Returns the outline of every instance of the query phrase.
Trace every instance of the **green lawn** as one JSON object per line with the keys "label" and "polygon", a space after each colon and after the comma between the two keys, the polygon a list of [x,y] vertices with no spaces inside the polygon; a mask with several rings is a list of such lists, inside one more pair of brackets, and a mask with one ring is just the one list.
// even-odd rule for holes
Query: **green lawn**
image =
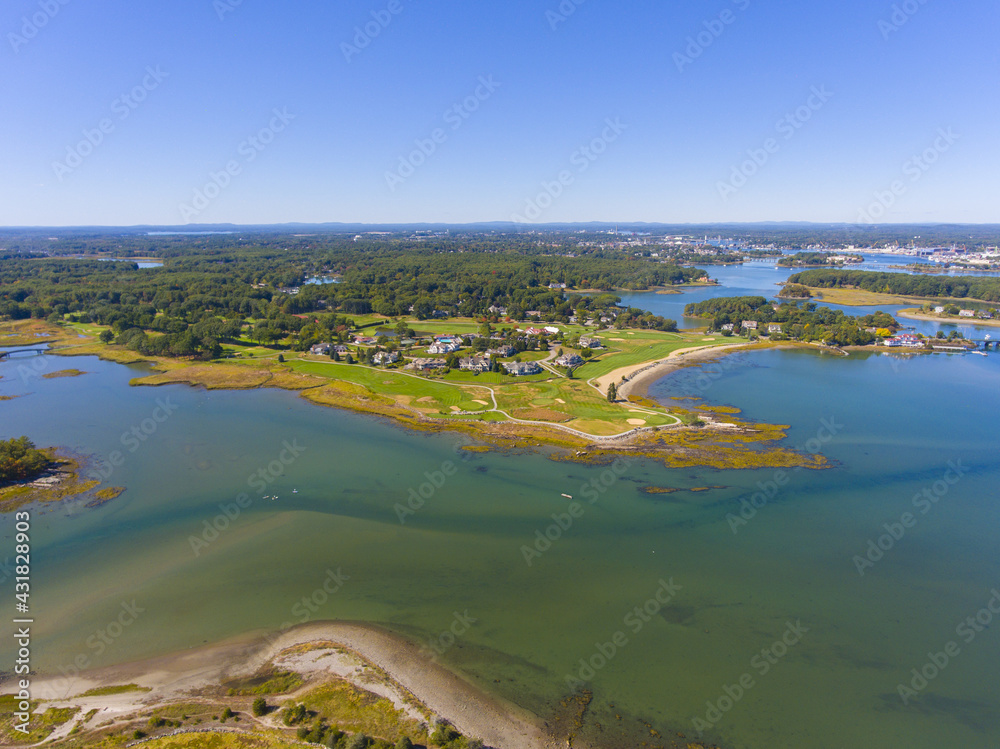
{"label": "green lawn", "polygon": [[605,340],[605,346],[616,347],[598,359],[587,362],[578,369],[576,373],[580,378],[589,379],[601,376],[619,368],[653,361],[664,358],[677,350],[702,344],[701,336],[693,338],[683,338],[676,334],[660,333],[654,335],[637,333],[634,337],[623,334],[614,336],[629,339],[623,342]]}
{"label": "green lawn", "polygon": [[402,396],[412,399],[410,405],[418,407],[437,408],[442,412],[451,411],[454,405],[461,410],[474,411],[483,410],[486,406],[472,402],[474,398],[489,402],[488,393],[483,392],[479,395],[463,388],[426,378],[404,374],[391,370],[378,369],[361,365],[351,365],[301,360],[289,361],[289,366],[296,372],[354,383],[368,388],[374,392],[391,396]]}

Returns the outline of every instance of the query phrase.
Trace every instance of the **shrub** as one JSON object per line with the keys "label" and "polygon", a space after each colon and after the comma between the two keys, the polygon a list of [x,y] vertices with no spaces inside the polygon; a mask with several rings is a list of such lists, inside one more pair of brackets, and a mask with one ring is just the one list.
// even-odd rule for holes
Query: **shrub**
{"label": "shrub", "polygon": [[267,712],[268,708],[265,697],[257,697],[252,704],[252,714],[259,717],[265,715]]}

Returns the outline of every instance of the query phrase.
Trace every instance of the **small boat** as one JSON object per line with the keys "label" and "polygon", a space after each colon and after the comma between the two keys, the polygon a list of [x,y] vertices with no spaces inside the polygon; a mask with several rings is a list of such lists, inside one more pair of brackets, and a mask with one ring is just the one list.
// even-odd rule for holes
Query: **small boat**
{"label": "small boat", "polygon": [[987,356],[987,353],[983,351],[980,351],[976,350],[971,352],[972,353],[984,356]]}
{"label": "small boat", "polygon": [[567,493],[562,493],[561,496],[568,499],[573,499],[572,495],[566,494]]}
{"label": "small boat", "polygon": [[298,490],[297,489],[293,489],[293,494],[297,494],[298,492]]}

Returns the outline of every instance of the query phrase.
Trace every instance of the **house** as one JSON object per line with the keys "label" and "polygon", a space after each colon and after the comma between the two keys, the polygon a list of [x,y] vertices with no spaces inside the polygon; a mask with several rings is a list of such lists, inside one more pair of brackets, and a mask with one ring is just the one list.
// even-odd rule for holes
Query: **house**
{"label": "house", "polygon": [[769,334],[778,333],[782,333],[782,328],[781,324],[777,323],[770,323],[768,326],[768,330]]}
{"label": "house", "polygon": [[943,314],[945,310],[945,306],[935,306],[933,311],[937,314]]}
{"label": "house", "polygon": [[915,334],[905,333],[886,339],[882,344],[888,347],[923,348],[924,342]]}
{"label": "house", "polygon": [[539,311],[528,311],[525,313],[526,317],[541,317],[542,313]]}
{"label": "house", "polygon": [[981,311],[977,312],[978,319],[993,319],[993,313],[989,311]]}
{"label": "house", "polygon": [[584,359],[576,354],[565,354],[559,357],[555,360],[555,364],[564,367],[577,367],[584,363]]}
{"label": "house", "polygon": [[505,317],[508,315],[508,311],[506,307],[493,305],[488,308],[488,312],[492,315]]}
{"label": "house", "polygon": [[460,368],[465,371],[482,372],[486,372],[490,370],[491,364],[490,356],[480,356],[468,357],[460,359]]}
{"label": "house", "polygon": [[434,310],[432,314],[432,318],[445,318],[449,317],[449,313],[445,311],[441,310]]}
{"label": "house", "polygon": [[748,330],[758,330],[758,323],[755,321],[742,321],[742,328]]}
{"label": "house", "polygon": [[553,335],[557,335],[560,331],[558,327],[552,326],[546,326],[543,331]]}
{"label": "house", "polygon": [[439,342],[432,345],[428,349],[429,354],[447,354],[459,351],[460,347],[457,343],[450,343]]}
{"label": "house", "polygon": [[557,282],[553,282],[548,285],[548,289],[566,289],[568,284]]}
{"label": "house", "polygon": [[532,327],[530,327],[524,332],[530,336],[539,336],[544,335],[545,331],[544,330]]}
{"label": "house", "polygon": [[489,349],[486,353],[492,356],[505,357],[509,357],[514,355],[516,350],[512,345],[502,345],[495,348]]}
{"label": "house", "polygon": [[445,361],[440,359],[435,359],[421,358],[419,359],[415,359],[410,366],[414,369],[420,371],[431,371],[445,368],[447,365]]}
{"label": "house", "polygon": [[964,309],[959,311],[959,316],[969,318],[975,317],[975,313],[974,310],[968,310]]}
{"label": "house", "polygon": [[580,346],[584,348],[601,348],[602,345],[598,338],[586,337],[580,337],[579,342]]}
{"label": "house", "polygon": [[377,352],[374,357],[373,360],[376,365],[384,366],[388,364],[395,363],[400,360],[400,355],[395,352]]}
{"label": "house", "polygon": [[331,348],[331,344],[327,343],[322,343],[314,345],[310,349],[310,353],[316,355],[329,355]]}
{"label": "house", "polygon": [[300,290],[298,287],[283,287],[275,289],[277,292],[294,296],[295,295],[299,294]]}
{"label": "house", "polygon": [[354,341],[356,344],[363,345],[374,345],[377,343],[377,339],[375,337],[365,336],[355,336]]}
{"label": "house", "polygon": [[724,331],[733,331],[734,329],[734,324],[730,323],[729,323],[721,325],[721,330]]}
{"label": "house", "polygon": [[502,364],[508,375],[515,376],[524,376],[542,373],[542,368],[535,362],[510,362]]}
{"label": "house", "polygon": [[333,346],[331,349],[339,355],[345,355],[349,353],[348,346],[340,344],[342,345]]}

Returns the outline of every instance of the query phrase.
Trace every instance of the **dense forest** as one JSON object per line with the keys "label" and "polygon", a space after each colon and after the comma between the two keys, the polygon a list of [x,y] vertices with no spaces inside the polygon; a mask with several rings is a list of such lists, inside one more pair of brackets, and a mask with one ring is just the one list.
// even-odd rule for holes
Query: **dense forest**
{"label": "dense forest", "polygon": [[46,470],[51,461],[45,453],[36,449],[34,444],[26,437],[22,437],[6,440],[0,440],[0,485],[16,481],[22,481],[36,477]]}
{"label": "dense forest", "polygon": [[808,270],[789,277],[789,283],[796,283],[811,287],[826,288],[856,288],[881,293],[922,297],[950,297],[962,299],[966,298],[988,302],[1000,302],[1000,278],[990,277],[951,276],[878,272],[854,270]]}
{"label": "dense forest", "polygon": [[111,327],[103,337],[146,354],[217,357],[223,341],[235,339],[248,327],[250,339],[266,344],[288,339],[299,349],[352,327],[352,316],[372,314],[422,319],[457,316],[485,319],[523,319],[528,311],[539,312],[535,319],[566,322],[574,315],[592,316],[613,308],[617,326],[672,330],[676,323],[640,310],[618,308],[619,297],[611,293],[567,293],[562,286],[589,290],[641,289],[705,279],[706,271],[612,253],[574,256],[542,253],[532,246],[511,246],[508,240],[459,242],[446,237],[422,242],[295,239],[292,247],[256,245],[236,237],[165,241],[164,247],[132,247],[162,260],[162,267],[144,268],[133,262],[7,252],[0,256],[0,318],[93,322]]}
{"label": "dense forest", "polygon": [[867,345],[876,341],[877,335],[866,329],[871,328],[893,331],[899,327],[897,321],[886,313],[880,312],[860,317],[846,316],[843,311],[818,306],[814,303],[783,303],[776,306],[762,296],[716,298],[687,305],[684,315],[711,319],[710,330],[722,330],[725,325],[732,324],[737,332],[741,330],[743,321],[756,321],[761,332],[766,334],[768,323],[781,323],[781,337],[812,342],[820,341],[832,345]]}

